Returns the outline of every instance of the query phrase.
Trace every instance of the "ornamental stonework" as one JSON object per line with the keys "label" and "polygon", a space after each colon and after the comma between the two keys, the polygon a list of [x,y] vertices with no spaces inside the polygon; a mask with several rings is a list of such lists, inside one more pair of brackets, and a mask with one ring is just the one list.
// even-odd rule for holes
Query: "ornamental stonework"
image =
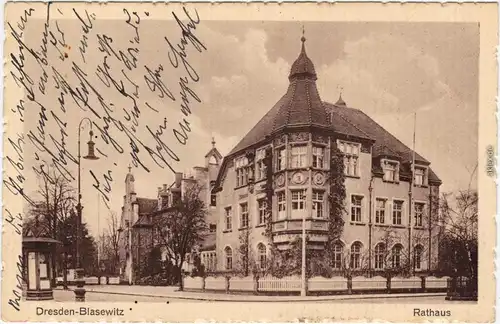
{"label": "ornamental stonework", "polygon": [[313,183],[314,185],[321,186],[325,184],[325,175],[321,172],[316,172],[313,176]]}
{"label": "ornamental stonework", "polygon": [[276,181],[275,179],[276,187],[278,187],[279,188],[284,186],[285,182],[285,178],[284,174],[280,174],[276,176]]}
{"label": "ornamental stonework", "polygon": [[290,134],[290,142],[307,142],[309,139],[309,133],[304,132],[300,132],[298,133],[294,133]]}
{"label": "ornamental stonework", "polygon": [[284,145],[286,143],[287,137],[286,135],[283,135],[279,137],[274,140],[274,145],[277,146]]}
{"label": "ornamental stonework", "polygon": [[366,144],[362,144],[361,147],[361,152],[364,153],[371,153],[371,151],[370,146]]}
{"label": "ornamental stonework", "polygon": [[308,179],[306,175],[303,172],[299,171],[294,173],[291,175],[291,183],[294,185],[302,185],[306,183],[307,183]]}
{"label": "ornamental stonework", "polygon": [[328,143],[328,138],[324,136],[316,134],[313,134],[312,140],[317,143],[329,144]]}

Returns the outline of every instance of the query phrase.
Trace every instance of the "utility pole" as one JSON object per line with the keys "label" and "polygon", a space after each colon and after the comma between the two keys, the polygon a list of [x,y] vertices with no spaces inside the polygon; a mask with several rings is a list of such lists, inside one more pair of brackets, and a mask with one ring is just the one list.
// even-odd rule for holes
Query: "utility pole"
{"label": "utility pole", "polygon": [[97,266],[99,270],[100,268],[100,252],[101,254],[100,247],[102,243],[103,242],[99,242],[101,239],[102,241],[102,236],[100,234],[100,197],[98,192],[97,197],[97,236],[99,240],[98,243],[97,248]]}
{"label": "utility pole", "polygon": [[301,277],[301,296],[306,296],[306,212],[303,213],[302,224],[302,258]]}

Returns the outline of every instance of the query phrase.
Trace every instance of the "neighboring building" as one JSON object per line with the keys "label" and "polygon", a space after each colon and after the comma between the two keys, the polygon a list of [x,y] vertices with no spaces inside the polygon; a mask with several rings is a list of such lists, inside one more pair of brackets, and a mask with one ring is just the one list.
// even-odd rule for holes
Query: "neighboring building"
{"label": "neighboring building", "polygon": [[[223,157],[215,147],[216,142],[212,141],[212,149],[205,155],[205,167],[194,167],[192,174],[175,173],[175,182],[170,185],[165,184],[158,188],[158,194],[156,199],[137,197],[134,187],[135,179],[131,172],[131,167],[125,179],[126,190],[123,203],[120,229],[120,272],[122,280],[133,283],[144,274],[144,260],[158,243],[154,235],[154,228],[155,216],[160,215],[162,211],[167,210],[179,199],[181,199],[187,185],[194,182],[203,187],[200,198],[208,209],[208,213],[206,221],[210,231],[202,245],[194,248],[200,253],[202,261],[207,269],[215,270],[215,229],[216,225],[215,200],[211,194],[211,190],[215,182]],[[191,269],[193,259],[188,257],[188,262],[184,267],[185,271]],[[166,260],[166,254],[162,253],[162,259]]]}
{"label": "neighboring building", "polygon": [[[334,268],[381,269],[388,253],[393,267],[400,267],[405,255],[412,255],[415,271],[436,267],[438,228],[429,225],[429,221],[437,211],[430,203],[430,197],[438,197],[441,181],[430,168],[430,162],[409,148],[360,110],[348,107],[341,97],[335,104],[322,101],[316,86],[317,77],[313,63],[306,54],[305,38],[302,38],[302,50],[290,69],[288,90],[270,110],[233,149],[223,161],[214,190],[217,196],[217,266],[219,270],[234,270],[238,257],[239,235],[243,229],[250,229],[251,247],[258,264],[269,255],[269,243],[264,231],[266,169],[263,162],[266,148],[272,148],[273,172],[272,230],[274,242],[279,249],[286,249],[289,242],[302,234],[302,218],[306,217],[306,231],[310,238],[308,249],[320,249],[327,238],[329,186],[327,182],[331,149],[334,145],[344,153],[346,197],[345,223],[342,238],[336,245],[334,259],[330,261]],[[412,191],[414,202],[414,213],[410,213],[410,196],[411,164],[415,156],[415,174]]]}

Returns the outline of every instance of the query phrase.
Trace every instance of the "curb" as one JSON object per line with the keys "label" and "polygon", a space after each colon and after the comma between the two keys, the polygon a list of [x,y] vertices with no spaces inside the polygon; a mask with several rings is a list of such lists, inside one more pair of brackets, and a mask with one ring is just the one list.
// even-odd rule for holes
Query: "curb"
{"label": "curb", "polygon": [[[343,296],[339,298],[315,298],[314,296],[310,296],[310,298],[296,299],[292,299],[288,298],[284,299],[271,299],[267,300],[247,299],[229,299],[217,298],[190,296],[164,295],[143,294],[135,293],[114,292],[104,291],[97,291],[87,290],[87,293],[109,294],[116,295],[123,295],[143,297],[168,298],[190,300],[213,302],[314,302],[325,301],[348,300],[365,300],[381,298],[397,298],[414,297],[418,298],[423,297],[438,297],[440,296],[445,297],[447,293],[436,293],[432,294],[428,293],[416,294],[402,294],[396,295],[396,294],[364,296],[360,295],[355,295]],[[73,289],[69,289],[69,291],[73,291]]]}

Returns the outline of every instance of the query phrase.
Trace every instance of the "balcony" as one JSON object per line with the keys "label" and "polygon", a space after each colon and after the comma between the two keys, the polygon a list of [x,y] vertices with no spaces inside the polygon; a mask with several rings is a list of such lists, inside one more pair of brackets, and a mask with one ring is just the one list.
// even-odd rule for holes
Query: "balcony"
{"label": "balcony", "polygon": [[[277,221],[273,223],[273,232],[280,232],[284,231],[288,232],[292,231],[293,232],[298,231],[296,230],[302,231],[302,219],[287,219],[283,220]],[[328,231],[328,223],[326,219],[317,219],[307,218],[305,226],[306,231]]]}
{"label": "balcony", "polygon": [[[274,241],[276,243],[286,243],[291,241],[298,235],[302,234],[302,219],[288,219],[284,220],[277,221],[273,223]],[[316,219],[308,218],[305,223],[306,233],[310,238],[311,242],[325,242],[327,238],[328,226],[328,221],[325,219]]]}

